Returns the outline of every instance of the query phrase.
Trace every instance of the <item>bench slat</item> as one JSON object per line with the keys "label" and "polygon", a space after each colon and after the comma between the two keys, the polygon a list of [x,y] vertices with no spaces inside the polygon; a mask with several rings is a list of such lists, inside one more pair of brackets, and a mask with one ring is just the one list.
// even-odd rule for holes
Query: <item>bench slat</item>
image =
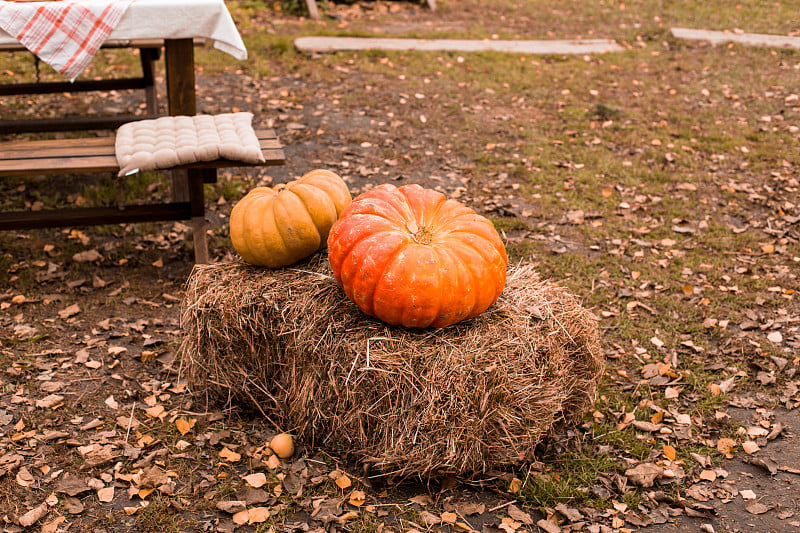
{"label": "bench slat", "polygon": [[[97,137],[95,138],[28,141],[15,141],[0,145],[0,177],[27,175],[108,172],[115,172],[119,170],[115,153],[113,137]],[[256,131],[266,161],[263,165],[278,165],[285,163],[285,155],[274,131],[270,129]],[[237,161],[219,159],[214,161],[203,161],[173,168],[213,168],[259,166]]]}

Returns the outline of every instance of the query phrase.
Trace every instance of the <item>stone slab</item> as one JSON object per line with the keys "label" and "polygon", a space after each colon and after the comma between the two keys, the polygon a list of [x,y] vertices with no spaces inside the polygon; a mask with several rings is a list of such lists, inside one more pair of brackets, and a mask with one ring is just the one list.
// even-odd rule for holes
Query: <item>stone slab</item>
{"label": "stone slab", "polygon": [[677,38],[689,40],[698,40],[707,41],[714,45],[730,42],[738,43],[750,46],[761,46],[768,47],[800,49],[800,37],[752,33],[738,33],[726,31],[717,31],[697,29],[679,28],[671,28],[672,35]]}
{"label": "stone slab", "polygon": [[544,55],[581,54],[591,54],[621,51],[625,49],[612,40],[601,39],[581,40],[465,40],[443,39],[420,39],[355,37],[307,36],[295,39],[295,46],[300,50],[311,52],[329,52],[351,50],[382,50],[475,52],[492,51]]}

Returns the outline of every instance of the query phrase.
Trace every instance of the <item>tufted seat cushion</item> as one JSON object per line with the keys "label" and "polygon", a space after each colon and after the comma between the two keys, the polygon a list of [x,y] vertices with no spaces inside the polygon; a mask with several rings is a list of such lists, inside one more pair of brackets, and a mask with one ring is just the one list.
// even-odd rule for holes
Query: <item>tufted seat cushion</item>
{"label": "tufted seat cushion", "polygon": [[201,161],[209,161],[221,158],[254,164],[265,161],[258,139],[252,126],[253,113],[239,112],[214,115],[172,116],[126,123],[117,130],[115,145],[116,158],[120,167],[119,177],[135,172],[169,168]]}

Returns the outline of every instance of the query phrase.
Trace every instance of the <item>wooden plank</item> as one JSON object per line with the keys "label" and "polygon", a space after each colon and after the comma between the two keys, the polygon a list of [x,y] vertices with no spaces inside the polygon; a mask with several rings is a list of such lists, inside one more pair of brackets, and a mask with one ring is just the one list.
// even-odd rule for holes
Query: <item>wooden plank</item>
{"label": "wooden plank", "polygon": [[5,120],[0,121],[0,134],[13,134],[39,132],[72,131],[101,130],[113,130],[126,123],[139,120],[156,118],[160,115],[118,115],[120,116],[70,117],[39,119]]}
{"label": "wooden plank", "polygon": [[[0,161],[17,157],[33,157],[45,155],[66,155],[70,154],[81,155],[91,154],[110,155],[115,155],[115,139],[111,136],[62,139],[16,140],[0,143],[1,152]],[[274,129],[258,129],[255,133],[263,149],[281,148]]]}
{"label": "wooden plank", "polygon": [[[31,159],[51,157],[74,156],[80,157],[97,155],[98,156],[115,156],[114,137],[109,136],[81,138],[11,141],[1,144],[0,161],[14,159]],[[277,138],[274,130],[259,130],[255,132],[259,140],[262,150],[271,150],[283,148]]]}
{"label": "wooden plank", "polygon": [[732,42],[750,46],[757,46],[781,48],[787,48],[800,50],[800,37],[768,34],[750,33],[735,33],[724,31],[715,31],[698,29],[678,28],[671,28],[671,32],[674,37],[682,39],[706,41],[714,45],[728,42]]}
{"label": "wooden plank", "polygon": [[[112,137],[107,137],[96,138],[30,141],[18,141],[0,144],[0,177],[51,174],[114,172],[119,171]],[[253,164],[221,158],[213,161],[205,161],[174,167],[178,169],[224,168],[280,165],[285,163],[285,153],[273,129],[256,131],[266,163]]]}
{"label": "wooden plank", "polygon": [[0,213],[0,230],[11,230],[96,225],[103,224],[140,222],[170,220],[187,220],[191,218],[191,207],[189,202],[177,203],[133,205],[118,207],[76,208],[53,209],[40,211],[14,211]]}
{"label": "wooden plank", "polygon": [[295,39],[294,43],[296,48],[310,52],[329,52],[351,50],[383,50],[480,52],[489,51],[545,55],[582,54],[602,53],[622,51],[625,49],[613,40],[599,39],[567,40],[468,40],[446,39],[421,39],[353,37],[308,36]]}
{"label": "wooden plank", "polygon": [[319,20],[321,17],[315,0],[305,0],[305,4],[310,17],[315,20]]}

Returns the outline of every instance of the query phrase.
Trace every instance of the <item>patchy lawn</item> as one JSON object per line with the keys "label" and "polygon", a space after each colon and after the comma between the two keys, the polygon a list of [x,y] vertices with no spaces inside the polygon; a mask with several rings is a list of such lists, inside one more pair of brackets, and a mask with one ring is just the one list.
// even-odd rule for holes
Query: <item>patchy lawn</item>
{"label": "patchy lawn", "polygon": [[[246,189],[290,180],[318,166],[341,174],[355,195],[379,183],[418,183],[437,188],[490,217],[503,234],[512,262],[533,262],[543,277],[570,288],[599,318],[608,366],[594,409],[575,427],[557,429],[530,464],[478,478],[396,483],[365,478],[360,467],[299,443],[293,461],[271,460],[266,444],[279,429],[236,406],[208,405],[186,388],[175,352],[181,340],[180,303],[193,258],[189,228],[181,222],[1,233],[0,259],[0,518],[11,532],[24,514],[48,531],[234,531],[280,531],[535,530],[537,522],[548,531],[668,530],[669,525],[732,531],[756,520],[775,532],[800,526],[796,436],[800,385],[799,231],[800,51],[680,42],[669,35],[670,26],[799,35],[800,21],[790,3],[724,2],[542,2],[439,0],[436,13],[409,2],[321,3],[326,18],[318,23],[302,17],[293,2],[230,2],[252,57],[243,63],[211,49],[197,50],[199,111],[252,110],[258,126],[273,126],[286,146],[287,165],[267,170],[223,172],[219,183],[207,186],[211,254],[216,262],[233,259],[226,218]],[[621,53],[582,57],[368,51],[308,56],[294,51],[291,40],[303,34],[520,39],[614,38],[627,49]],[[121,189],[115,179],[66,176],[50,181],[4,179],[2,209],[117,202],[120,197],[165,197],[169,190],[154,174]],[[1,98],[2,119],[116,111],[144,113],[141,95],[122,92]],[[127,51],[103,51],[85,76],[117,75],[137,64]],[[0,80],[33,81],[36,67],[28,54],[0,56]]]}

